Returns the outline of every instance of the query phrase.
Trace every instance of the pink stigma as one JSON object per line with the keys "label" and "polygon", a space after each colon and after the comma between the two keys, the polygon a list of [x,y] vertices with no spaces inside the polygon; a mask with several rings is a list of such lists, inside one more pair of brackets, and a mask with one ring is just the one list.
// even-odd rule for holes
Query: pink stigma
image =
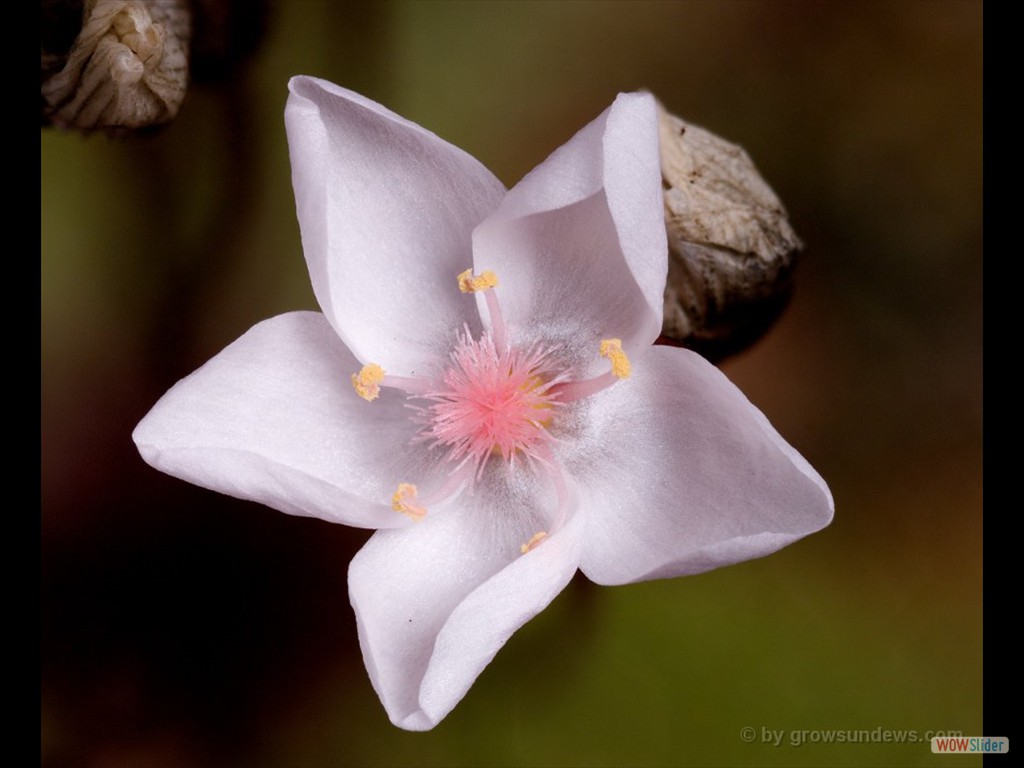
{"label": "pink stigma", "polygon": [[545,463],[552,457],[548,446],[552,439],[547,427],[552,418],[554,409],[562,405],[552,388],[565,376],[554,367],[549,350],[538,347],[523,351],[503,347],[500,351],[488,333],[478,341],[472,339],[468,331],[460,338],[450,356],[450,364],[443,376],[442,386],[421,396],[432,403],[419,409],[425,427],[420,436],[449,449],[449,461],[474,466],[478,477],[491,455],[499,455],[511,464],[518,454]]}

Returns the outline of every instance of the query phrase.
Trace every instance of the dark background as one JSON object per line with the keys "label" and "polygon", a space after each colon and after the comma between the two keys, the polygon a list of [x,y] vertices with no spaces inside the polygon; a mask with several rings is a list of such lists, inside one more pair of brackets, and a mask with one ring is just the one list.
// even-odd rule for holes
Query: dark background
{"label": "dark background", "polygon": [[[292,0],[269,5],[261,45],[235,74],[192,87],[178,120],[156,136],[121,140],[42,132],[42,762],[84,765],[971,765],[974,759],[932,755],[927,744],[792,745],[792,729],[877,729],[982,733],[981,235],[981,3],[448,3],[335,3]],[[766,339],[722,367],[830,483],[837,506],[833,526],[769,558],[695,577],[608,589],[577,578],[551,607],[513,637],[456,710],[430,734],[408,734],[390,725],[362,667],[346,585],[347,564],[368,533],[289,516],[191,487],[146,467],[129,440],[134,425],[166,389],[261,319],[287,310],[316,308],[301,254],[283,124],[287,78],[298,73],[322,76],[366,94],[472,153],[510,186],[626,89],[650,88],[672,112],[744,145],[787,206],[806,247],[791,306]],[[761,742],[763,728],[786,731],[781,747]]]}

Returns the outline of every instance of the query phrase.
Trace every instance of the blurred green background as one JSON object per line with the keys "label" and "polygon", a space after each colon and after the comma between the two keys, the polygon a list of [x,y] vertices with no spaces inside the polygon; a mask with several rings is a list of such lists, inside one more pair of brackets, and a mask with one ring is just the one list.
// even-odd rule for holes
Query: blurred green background
{"label": "blurred green background", "polygon": [[[791,744],[793,729],[982,731],[981,230],[982,12],[981,3],[293,2],[269,4],[260,46],[231,75],[193,86],[177,121],[155,136],[115,140],[42,131],[42,752],[44,765],[979,765],[974,758],[931,755],[928,744]],[[510,186],[626,89],[650,88],[672,112],[744,145],[787,206],[805,247],[792,304],[766,339],[722,367],[829,482],[837,504],[834,525],[769,558],[690,578],[603,589],[578,576],[550,608],[513,637],[454,712],[431,733],[409,734],[390,726],[363,669],[347,595],[346,567],[368,533],[289,516],[189,486],[144,466],[129,438],[135,424],[164,391],[261,319],[284,311],[316,308],[300,249],[283,123],[287,78],[316,74],[366,94],[472,153]],[[780,747],[762,742],[763,728],[786,732]]]}

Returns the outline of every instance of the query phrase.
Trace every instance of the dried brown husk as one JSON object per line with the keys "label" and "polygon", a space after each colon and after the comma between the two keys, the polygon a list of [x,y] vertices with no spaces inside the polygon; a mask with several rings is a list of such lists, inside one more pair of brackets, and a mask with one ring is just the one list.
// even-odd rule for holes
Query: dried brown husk
{"label": "dried brown husk", "polygon": [[663,335],[716,360],[746,348],[771,326],[788,302],[792,287],[792,272],[802,245],[790,224],[784,207],[742,148],[658,108],[666,224],[669,247],[669,267],[664,306]]}
{"label": "dried brown husk", "polygon": [[[42,83],[43,117],[56,126],[86,131],[134,129],[168,122],[176,116],[186,93],[188,82],[188,47],[190,31],[190,13],[185,0],[86,0],[82,12],[82,27],[63,60],[62,68]],[[43,70],[54,61],[44,53]]]}

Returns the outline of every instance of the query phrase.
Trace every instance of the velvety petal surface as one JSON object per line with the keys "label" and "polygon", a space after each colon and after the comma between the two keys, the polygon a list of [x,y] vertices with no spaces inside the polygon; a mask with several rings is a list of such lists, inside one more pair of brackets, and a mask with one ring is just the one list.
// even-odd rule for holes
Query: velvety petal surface
{"label": "velvety petal surface", "polygon": [[364,97],[316,78],[293,77],[285,115],[297,209],[305,255],[316,297],[335,330],[360,360],[380,363],[390,374],[407,375],[423,371],[430,363],[445,355],[453,334],[467,322],[474,331],[480,328],[476,308],[457,290],[456,275],[472,265],[471,230],[497,207],[505,191],[503,185],[470,155]]}
{"label": "velvety petal surface", "polygon": [[399,479],[416,482],[425,470],[415,463],[420,453],[406,450],[415,431],[402,395],[384,389],[376,402],[365,402],[354,393],[349,376],[360,366],[320,313],[298,312],[278,316],[255,326],[202,367],[169,390],[138,425],[132,435],[144,459],[155,468],[198,485],[240,498],[257,501],[289,514],[309,516],[360,527],[392,527],[410,524],[406,517],[390,509],[390,497]]}
{"label": "velvety petal surface", "polygon": [[509,324],[522,326],[541,318],[545,321],[578,319],[580,327],[613,326],[633,354],[653,341],[660,329],[667,264],[667,245],[663,212],[656,104],[650,94],[620,94],[611,106],[511,189],[500,206],[474,233],[474,261],[477,271],[493,269],[501,279],[501,298]]}
{"label": "velvety petal surface", "polygon": [[581,512],[587,519],[581,568],[588,577],[603,585],[698,573],[771,553],[827,525],[833,517],[833,500],[825,483],[801,456],[781,438],[767,420],[719,370],[691,351],[655,346],[633,364],[633,376],[592,399],[589,430],[570,465],[580,484]]}
{"label": "velvety petal surface", "polygon": [[397,531],[378,531],[352,561],[349,572],[350,598],[357,617],[360,642],[370,679],[393,723],[408,730],[430,730],[460,701],[485,666],[517,629],[546,607],[571,579],[577,568],[582,524],[577,514],[525,555],[518,548],[537,530],[519,510],[502,502],[492,506],[477,493],[469,503],[426,518],[413,527]]}

